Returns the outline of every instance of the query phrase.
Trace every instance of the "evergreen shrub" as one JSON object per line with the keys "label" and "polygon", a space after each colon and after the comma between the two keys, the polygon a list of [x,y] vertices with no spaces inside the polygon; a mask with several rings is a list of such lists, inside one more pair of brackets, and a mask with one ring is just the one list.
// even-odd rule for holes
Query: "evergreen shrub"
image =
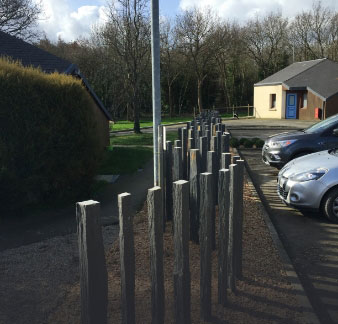
{"label": "evergreen shrub", "polygon": [[252,148],[253,144],[254,144],[253,141],[247,138],[244,142],[243,144],[245,148]]}
{"label": "evergreen shrub", "polygon": [[236,138],[230,138],[230,146],[234,148],[240,147],[239,146],[239,140]]}
{"label": "evergreen shrub", "polygon": [[260,139],[258,139],[258,141],[257,139],[255,143],[256,147],[257,148],[262,148],[264,145],[264,140]]}
{"label": "evergreen shrub", "polygon": [[32,204],[63,200],[76,199],[86,193],[96,171],[100,158],[101,151],[96,138],[97,130],[90,96],[79,80],[71,76],[56,73],[46,74],[35,68],[25,68],[19,63],[0,57],[0,201],[3,207],[14,208]]}
{"label": "evergreen shrub", "polygon": [[244,144],[247,140],[247,138],[243,137],[241,139],[240,137],[239,144],[240,145],[244,145]]}

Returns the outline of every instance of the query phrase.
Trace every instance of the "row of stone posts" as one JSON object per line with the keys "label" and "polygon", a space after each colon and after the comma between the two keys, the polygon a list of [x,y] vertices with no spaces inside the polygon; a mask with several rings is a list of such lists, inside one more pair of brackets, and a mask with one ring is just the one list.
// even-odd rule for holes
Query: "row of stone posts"
{"label": "row of stone posts", "polygon": [[[231,157],[229,150],[229,135],[218,117],[208,117],[195,119],[179,130],[179,139],[174,144],[168,141],[163,145],[166,129],[161,129],[160,153],[163,161],[161,173],[163,177],[160,181],[162,187],[149,188],[147,198],[150,246],[151,314],[153,324],[164,323],[165,313],[165,302],[163,259],[163,234],[165,221],[173,221],[174,249],[174,268],[173,275],[175,323],[191,323],[191,305],[189,253],[189,239],[200,246],[200,314],[202,319],[210,320],[211,312],[212,250],[218,248],[218,302],[226,307],[227,290],[236,291],[236,280],[242,277],[242,237],[243,215],[243,180],[244,162],[237,156]],[[81,305],[81,323],[107,323],[107,270],[105,264],[101,230],[99,223],[99,203],[91,201],[77,204],[77,213],[80,257]],[[123,193],[118,196],[120,229],[120,255],[122,323],[135,323],[135,260],[133,228],[133,216],[130,210],[131,194]],[[215,216],[216,206],[218,206],[218,239],[216,243],[216,225]]]}

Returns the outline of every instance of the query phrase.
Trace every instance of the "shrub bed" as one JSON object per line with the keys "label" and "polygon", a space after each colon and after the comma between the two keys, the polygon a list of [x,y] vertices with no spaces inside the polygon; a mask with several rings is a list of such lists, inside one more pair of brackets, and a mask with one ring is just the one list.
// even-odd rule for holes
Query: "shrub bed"
{"label": "shrub bed", "polygon": [[91,106],[91,98],[79,80],[73,77],[56,73],[46,74],[38,69],[30,68],[25,68],[19,63],[0,58],[0,200],[2,206],[10,209],[43,202],[62,200],[72,198],[76,198],[86,193],[97,168],[101,153],[96,139],[97,127]]}
{"label": "shrub bed", "polygon": [[245,148],[251,148],[255,147],[258,148],[262,148],[264,144],[264,141],[259,138],[251,138],[253,139],[245,138],[244,137],[239,139],[237,138],[231,138],[230,141],[230,146],[236,148],[241,146]]}

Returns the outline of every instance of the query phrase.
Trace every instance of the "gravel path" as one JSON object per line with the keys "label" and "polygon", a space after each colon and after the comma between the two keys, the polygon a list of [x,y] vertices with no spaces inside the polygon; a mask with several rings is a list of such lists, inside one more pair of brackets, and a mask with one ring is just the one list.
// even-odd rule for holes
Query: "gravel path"
{"label": "gravel path", "polygon": [[[75,233],[41,242],[5,251],[0,253],[0,323],[79,323],[79,287],[77,238]],[[302,312],[302,308],[298,303],[296,292],[285,274],[285,270],[262,217],[260,203],[252,194],[252,189],[246,183],[245,190],[243,249],[243,268],[244,280],[238,282],[238,290],[236,294],[229,294],[228,304],[226,308],[217,305],[217,275],[216,270],[217,254],[213,254],[213,323],[305,323]],[[150,323],[150,306],[149,257],[146,207],[135,216],[135,238],[137,270],[136,287],[136,301],[137,323]],[[107,263],[109,275],[109,323],[120,322],[120,303],[119,258],[116,226],[106,226],[103,231],[105,245],[107,253]],[[173,293],[172,278],[173,258],[171,225],[165,235],[165,259],[166,323],[173,323]],[[190,261],[192,285],[192,315],[193,323],[205,323],[199,320],[199,246],[190,243]]]}
{"label": "gravel path", "polygon": [[[52,323],[49,318],[67,298],[68,291],[79,282],[79,263],[77,243],[77,234],[70,234],[63,236],[55,237],[51,239],[17,248],[4,251],[0,253],[0,324]],[[108,226],[103,228],[103,236],[106,249],[110,248],[118,235],[118,230],[117,226]],[[72,323],[65,320],[63,323]]]}

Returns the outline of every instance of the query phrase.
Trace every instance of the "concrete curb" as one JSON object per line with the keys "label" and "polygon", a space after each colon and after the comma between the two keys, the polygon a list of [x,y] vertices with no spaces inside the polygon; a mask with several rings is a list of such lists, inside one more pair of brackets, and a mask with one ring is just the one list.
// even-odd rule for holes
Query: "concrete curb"
{"label": "concrete curb", "polygon": [[[303,310],[303,316],[304,320],[303,323],[312,324],[321,324],[310,302],[302,284],[286,251],[280,239],[277,231],[271,220],[269,215],[266,210],[262,202],[259,194],[253,182],[249,169],[245,160],[244,161],[246,171],[248,184],[253,194],[253,196],[257,198],[259,202],[259,207],[265,222],[281,259],[288,280],[291,284],[293,288],[296,293],[296,297],[299,303]],[[235,150],[241,157],[243,159],[239,150]]]}

